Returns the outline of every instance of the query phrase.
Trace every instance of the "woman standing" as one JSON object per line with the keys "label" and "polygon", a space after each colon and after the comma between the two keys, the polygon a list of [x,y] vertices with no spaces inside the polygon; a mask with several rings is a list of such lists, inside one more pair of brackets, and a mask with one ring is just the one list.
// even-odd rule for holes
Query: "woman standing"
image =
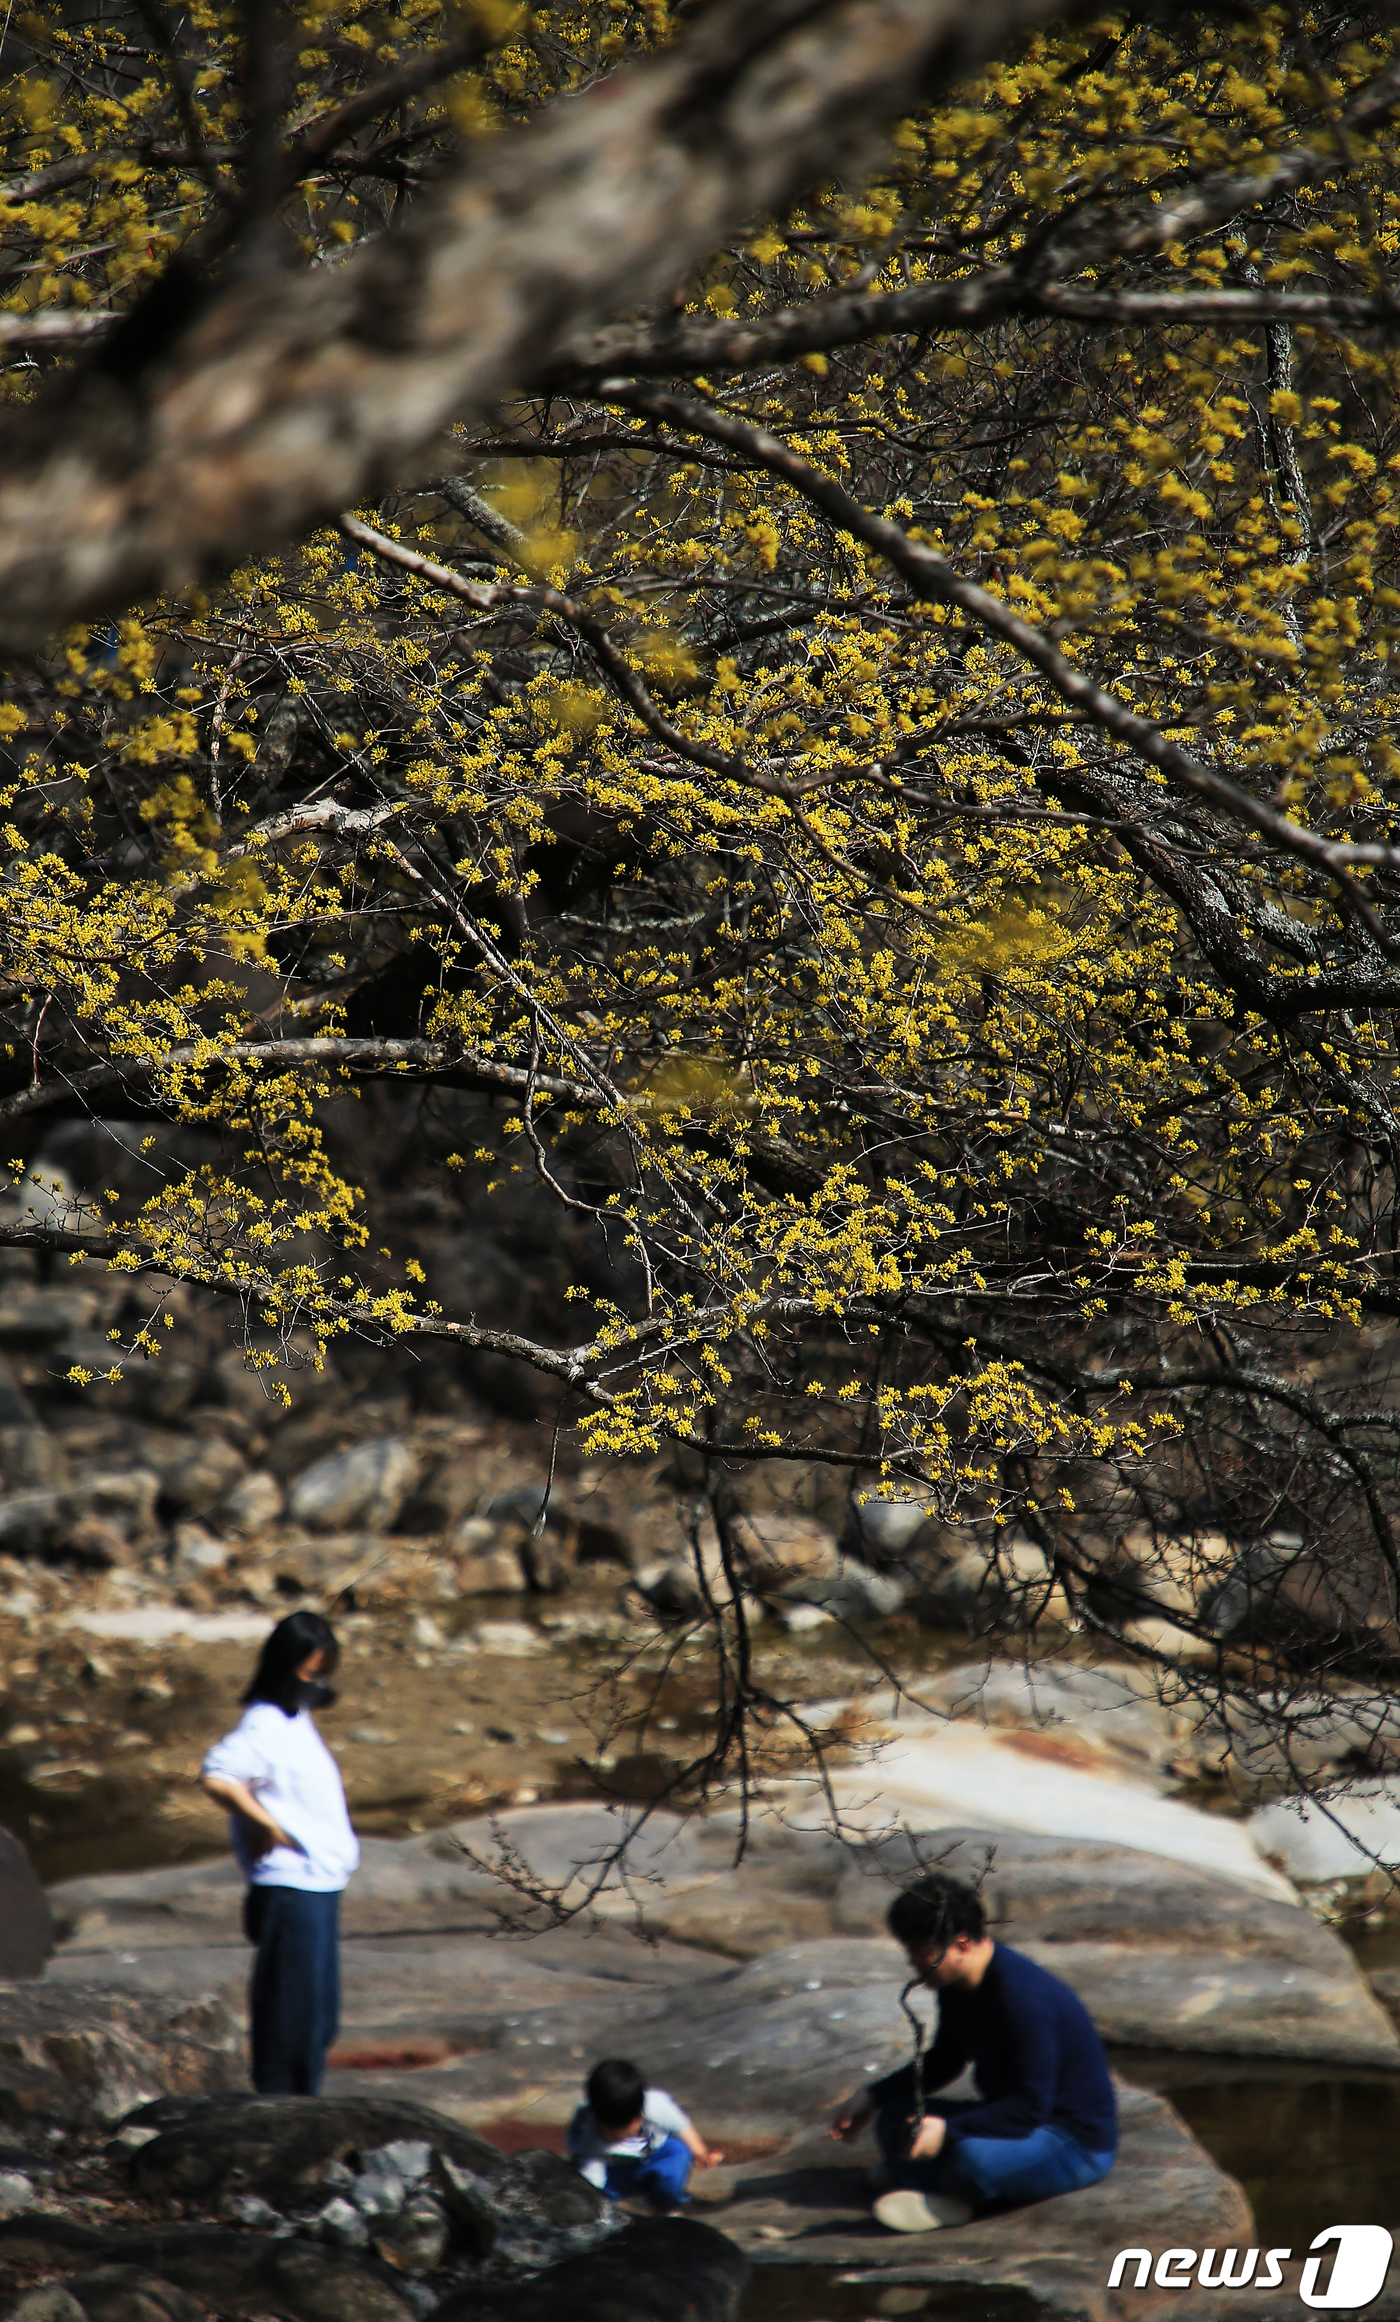
{"label": "woman standing", "polygon": [[200,1779],[206,1793],[230,1809],[231,1846],[249,1884],[244,1906],[244,1931],[257,1948],[251,1983],[252,2078],[258,2093],[317,2094],[339,2016],[338,1914],[340,1895],[359,1862],[358,1842],[349,1821],[339,1770],[311,1715],[336,1698],[327,1682],[338,1662],[338,1645],[328,1621],[310,1612],[295,1612],[277,1625],[265,1642],[238,1726],[206,1754]]}

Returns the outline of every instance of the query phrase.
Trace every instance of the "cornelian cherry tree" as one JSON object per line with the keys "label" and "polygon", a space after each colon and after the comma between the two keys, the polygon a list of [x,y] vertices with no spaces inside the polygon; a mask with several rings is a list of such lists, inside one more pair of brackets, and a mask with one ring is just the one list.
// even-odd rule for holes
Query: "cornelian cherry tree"
{"label": "cornelian cherry tree", "polygon": [[[924,1502],[947,1543],[977,1542],[990,1618],[1078,1621],[1197,1683],[1295,1704],[1331,1677],[1383,1672],[1400,1648],[1394,1404],[1385,1357],[1396,1306],[1400,886],[1397,628],[1400,49],[1382,10],[1088,11],[1053,27],[1032,6],[586,7],[191,8],[178,22],[142,5],[14,17],[8,47],[0,570],[5,576],[4,1124],[16,1174],[73,1113],[175,1124],[143,1188],[24,1208],[6,1234],[152,1283],[124,1350],[160,1358],[160,1285],[185,1280],[239,1301],[272,1386],[344,1334],[458,1346],[529,1369],[591,1452],[686,1447],[714,1479],[752,1459],[811,1462]],[[474,1311],[404,1237],[380,1244],[372,1151],[348,1160],[327,1108],[366,1083],[417,1125],[419,1164],[449,1218],[528,1194],[602,1255],[545,1331]]]}

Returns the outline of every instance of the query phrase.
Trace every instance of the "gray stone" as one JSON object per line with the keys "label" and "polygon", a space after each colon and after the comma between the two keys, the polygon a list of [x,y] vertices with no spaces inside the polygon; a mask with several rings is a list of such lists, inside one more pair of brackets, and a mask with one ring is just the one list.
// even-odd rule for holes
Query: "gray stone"
{"label": "gray stone", "polygon": [[222,1570],[227,1562],[229,1552],[227,1543],[210,1533],[201,1523],[183,1520],[174,1526],[172,1538],[172,1563],[177,1574],[204,1575]]}
{"label": "gray stone", "polygon": [[394,2171],[406,2187],[419,2184],[429,2173],[433,2146],[425,2139],[399,2138],[365,2155],[366,2168],[380,2166]]}
{"label": "gray stone", "polygon": [[50,1907],[24,1847],[6,1830],[0,1827],[0,1979],[7,1981],[30,1980],[41,1975],[54,1941],[54,1925]]}
{"label": "gray stone", "polygon": [[486,2181],[469,2168],[459,2166],[447,2155],[435,2151],[432,2163],[432,2177],[457,2240],[465,2253],[478,2261],[490,2256],[498,2237],[499,2223]]}
{"label": "gray stone", "polygon": [[[1053,1657],[1032,1662],[996,1657],[963,1664],[919,1682],[920,1702],[951,1717],[1082,1743],[1090,1753],[1113,1753],[1135,1770],[1148,1768],[1175,1786],[1183,1753],[1193,1756],[1199,1751],[1203,1714],[1198,1702],[1165,1703],[1155,1694],[1151,1673],[1130,1662],[1085,1663]],[[1205,1756],[1219,1758],[1222,1743],[1206,1744]]]}
{"label": "gray stone", "polygon": [[218,2205],[219,2213],[244,2228],[270,2229],[280,2222],[279,2214],[270,2203],[256,2195],[229,2193],[222,2196]]}
{"label": "gray stone", "polygon": [[902,1609],[907,1593],[905,1582],[893,1573],[882,1572],[850,1559],[836,1575],[803,1577],[787,1584],[781,1592],[786,1600],[816,1606],[839,1619],[854,1621],[885,1619]]}
{"label": "gray stone", "polygon": [[922,1502],[906,1499],[878,1499],[872,1497],[850,1506],[845,1542],[852,1552],[877,1565],[899,1562],[914,1545],[928,1518],[928,1511]]}
{"label": "gray stone", "polygon": [[383,2167],[368,2168],[358,2176],[350,2197],[361,2215],[371,2220],[396,2216],[403,2207],[406,2197],[406,2186],[396,2171]]}
{"label": "gray stone", "polygon": [[448,2220],[444,2208],[428,2196],[419,2193],[393,2218],[376,2225],[373,2234],[373,2245],[377,2254],[390,2264],[414,2271],[432,2271],[440,2265],[447,2251],[449,2236]]}
{"label": "gray stone", "polygon": [[251,2190],[285,2203],[293,2191],[322,2184],[326,2163],[403,2138],[422,2140],[482,2176],[500,2166],[501,2155],[472,2131],[416,2103],[389,2099],[293,2096],[261,2097],[242,2095],[189,2102],[170,2101],[145,2107],[135,2116],[136,2124],[154,2126],[161,2132],[132,2155],[130,2171],[134,2186],[144,2193],[168,2192],[209,2202],[225,2189]]}
{"label": "gray stone", "polygon": [[[519,1552],[515,1547],[495,1545],[495,1529],[471,1519],[454,1534],[448,1546],[454,1557],[457,1585],[462,1594],[516,1593],[524,1590],[527,1584]],[[485,1540],[485,1546],[473,1544]]]}
{"label": "gray stone", "polygon": [[369,2227],[365,2214],[350,2200],[336,2196],[325,2204],[313,2222],[316,2237],[340,2249],[357,2249],[368,2247]]}
{"label": "gray stone", "polygon": [[24,2292],[0,2304],[0,2322],[88,2322],[83,2309],[69,2291],[60,2283],[51,2283]]}
{"label": "gray stone", "polygon": [[634,1572],[632,1585],[656,1614],[664,1620],[691,1620],[703,1610],[702,1592],[691,1558],[675,1557],[643,1564]]}
{"label": "gray stone", "polygon": [[210,1434],[198,1439],[192,1447],[186,1442],[175,1457],[159,1463],[162,1501],[172,1515],[194,1517],[210,1514],[245,1474],[245,1463],[241,1453],[221,1435]]}
{"label": "gray stone", "polygon": [[37,2120],[83,2129],[110,2126],[136,2107],[169,2092],[221,2089],[235,2084],[244,2072],[241,2037],[228,2010],[217,1999],[188,2000],[66,1984],[0,1987],[0,2122],[21,2130]]}
{"label": "gray stone", "polygon": [[243,1476],[219,1503],[218,1514],[220,1526],[226,1532],[241,1538],[255,1538],[278,1520],[283,1510],[284,1498],[282,1487],[274,1476],[265,1470],[256,1470]]}
{"label": "gray stone", "polygon": [[97,1313],[99,1298],[94,1291],[77,1288],[55,1287],[20,1288],[13,1285],[0,1294],[0,1347],[17,1351],[36,1351],[56,1346],[88,1327]]}
{"label": "gray stone", "polygon": [[61,1440],[31,1419],[0,1426],[0,1474],[7,1492],[60,1489],[67,1481],[67,1462]]}
{"label": "gray stone", "polygon": [[288,1513],[293,1520],[319,1532],[332,1532],[352,1525],[373,1532],[388,1531],[417,1479],[417,1458],[410,1444],[397,1437],[380,1437],[318,1461],[297,1479],[288,1498]]}
{"label": "gray stone", "polygon": [[1006,1593],[988,1557],[976,1546],[929,1541],[918,1563],[914,1602],[921,1623],[954,1628],[973,1636],[983,1636],[1004,1619],[1007,1610]]}

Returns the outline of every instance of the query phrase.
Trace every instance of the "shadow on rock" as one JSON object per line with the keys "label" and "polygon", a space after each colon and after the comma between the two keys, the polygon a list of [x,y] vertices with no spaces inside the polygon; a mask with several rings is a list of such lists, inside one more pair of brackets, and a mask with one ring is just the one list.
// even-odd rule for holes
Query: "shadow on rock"
{"label": "shadow on rock", "polygon": [[664,2322],[735,2322],[749,2273],[748,2262],[734,2244],[714,2228],[688,2218],[665,2217],[633,2221],[601,2247],[555,2265],[521,2283],[464,2288],[444,2298],[432,2322],[561,2322]]}

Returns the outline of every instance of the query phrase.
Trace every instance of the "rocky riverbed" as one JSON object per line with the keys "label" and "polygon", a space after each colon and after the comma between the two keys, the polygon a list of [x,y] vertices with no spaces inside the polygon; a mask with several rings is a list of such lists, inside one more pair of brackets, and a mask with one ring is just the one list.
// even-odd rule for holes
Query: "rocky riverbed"
{"label": "rocky riverbed", "polygon": [[[645,1804],[664,1796],[708,1725],[714,1695],[706,1641],[686,1628],[718,1551],[681,1466],[582,1467],[563,1444],[547,1496],[552,1414],[500,1407],[458,1374],[304,1370],[288,1411],[196,1311],[178,1364],[122,1365],[116,1383],[74,1386],[122,1289],[84,1266],[68,1282],[0,1254],[0,1813],[49,1881],[47,1906],[0,1844],[0,1935],[8,1950],[0,2016],[0,2322],[200,2322],[207,2312],[306,2322],[571,2315],[673,2322],[681,2283],[699,2322],[734,2322],[747,2264],[760,2270],[774,2314],[933,2312],[1174,2313],[1216,2321],[1209,2293],[1106,2290],[1118,2248],[1249,2244],[1249,2205],[1155,2088],[1163,2066],[1390,2075],[1400,2066],[1385,1884],[1345,1840],[1348,1816],[1383,1855],[1400,1827],[1383,1751],[1356,1780],[1344,1703],[1320,1702],[1312,1766],[1348,1776],[1336,1820],[1296,1813],[1266,1730],[1233,1729],[1049,1617],[1019,1659],[986,1651],[987,1567],[911,1505],[853,1504],[817,1470],[735,1477],[757,1675],[826,1738],[837,1833],[798,1754],[770,1759],[740,1866],[734,1814],[653,1812],[587,1912],[552,1927],[519,1894],[521,1865],[569,1911]],[[890,1881],[933,1859],[983,1877],[996,1926],[1080,1989],[1123,2067],[1124,2157],[1104,2188],[916,2245],[871,2226],[862,2168],[820,2134],[830,2108],[905,2051],[896,1956],[881,1932]],[[254,1651],[273,1619],[296,1604],[330,1610],[344,1641],[339,1703],[323,1717],[366,1849],[346,1906],[345,2020],[322,2108],[301,2118],[298,2166],[246,2157],[270,2131],[241,2088],[247,1955],[221,1822],[194,1780],[206,1741],[232,1723]],[[731,2152],[688,2220],[626,2220],[560,2173],[561,2133],[591,2055],[632,2050]],[[1168,1555],[1177,1609],[1228,1600],[1229,1544],[1191,1541]],[[1335,1927],[1366,1922],[1377,1961],[1370,1987]],[[1129,1535],[1104,1547],[1115,1571],[1148,1550]],[[1295,2262],[1276,2310],[1298,2314]]]}
{"label": "rocky riverbed", "polygon": [[[531,2322],[546,2293],[581,2317],[639,2314],[670,2322],[677,2246],[613,2217],[558,2171],[563,2129],[591,2056],[631,2051],[730,2153],[729,2166],[700,2178],[692,2221],[724,2236],[681,2255],[704,2288],[706,2322],[733,2322],[744,2267],[825,2270],[866,2284],[872,2314],[892,2295],[1030,2294],[1041,2312],[1112,2317],[1152,2311],[1154,2295],[1106,2289],[1121,2247],[1247,2248],[1256,2239],[1247,2202],[1160,2094],[1131,2083],[1132,2050],[1180,2053],[1400,2061],[1393,2032],[1338,1938],[1292,1898],[1276,1873],[1229,1879],[1136,1848],[1004,1829],[942,1826],[883,1835],[859,1850],[796,1822],[784,1800],[759,1814],[743,1864],[733,1867],[734,1820],[653,1817],[590,1913],[549,1929],[488,1868],[493,1848],[565,1891],[615,1847],[625,1809],[543,1805],[401,1841],[371,1839],[346,1904],[345,2021],[324,2101],[276,2129],[282,2106],[237,2098],[248,1954],[237,1933],[238,1884],[224,1861],[61,1882],[49,1891],[58,1945],[40,1981],[0,1993],[0,2132],[11,2136],[12,2219],[0,2228],[0,2266],[35,2288],[61,2277],[89,2322],[199,2322],[146,2280],[140,2306],[101,2305],[114,2268],[158,2280],[219,2313],[349,2322],[348,2298],[377,2322],[484,2313]],[[833,2148],[821,2125],[839,2100],[907,2052],[900,1955],[881,1929],[887,1894],[916,1858],[982,1871],[994,1926],[1077,1984],[1122,2058],[1123,2158],[1104,2187],[922,2242],[885,2235],[871,2224],[862,2173],[870,2154]],[[1216,2322],[1211,2294],[1173,2292],[1169,2310]],[[1298,2252],[1269,2314],[1297,2316]],[[77,2322],[70,2309],[23,2306],[5,2322]],[[213,2296],[212,2231],[235,2243]],[[636,1895],[645,1895],[648,1941],[636,1934]]]}

